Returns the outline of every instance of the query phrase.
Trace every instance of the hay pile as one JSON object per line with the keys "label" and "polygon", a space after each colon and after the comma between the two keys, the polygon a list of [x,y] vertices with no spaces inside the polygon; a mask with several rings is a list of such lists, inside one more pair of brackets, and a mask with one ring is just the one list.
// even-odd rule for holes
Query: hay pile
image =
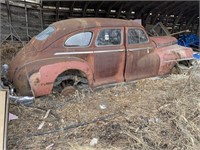
{"label": "hay pile", "polygon": [[[77,92],[75,96],[65,97],[55,93],[48,96],[37,98],[32,106],[28,107],[10,104],[10,112],[18,116],[20,119],[10,121],[8,127],[8,149],[56,149],[54,150],[65,149],[84,150],[109,149],[117,150],[126,149],[155,150],[155,149],[188,150],[198,150],[200,145],[200,72],[198,68],[185,75],[182,74],[178,75],[173,74],[165,78],[156,78],[140,80],[135,83],[129,84],[123,84],[109,88],[100,89],[93,92],[81,93]],[[94,138],[97,139],[97,144],[90,144]],[[40,125],[41,129],[37,129]]]}
{"label": "hay pile", "polygon": [[12,44],[8,42],[9,43],[5,43],[0,46],[0,55],[1,59],[0,63],[1,65],[4,64],[9,64],[11,59],[15,56],[18,51],[22,48],[24,44],[20,43],[12,43]]}
{"label": "hay pile", "polygon": [[[51,95],[47,97],[37,98],[31,107],[18,106],[12,105],[9,107],[11,112],[19,116],[19,119],[9,123],[8,145],[10,149],[44,149],[49,146],[52,149],[140,149],[144,150],[167,149],[179,150],[183,149],[196,150],[200,147],[200,85],[200,79],[198,73],[192,71],[193,75],[172,75],[166,78],[160,79],[149,79],[141,80],[134,84],[123,84],[111,88],[103,89],[91,93],[83,94],[79,94],[74,97],[63,97],[60,95]],[[93,138],[99,139],[96,146],[90,146],[90,143]],[[44,126],[41,130],[37,129],[43,120],[45,120]],[[43,118],[47,110],[50,110],[50,115],[45,119]]]}

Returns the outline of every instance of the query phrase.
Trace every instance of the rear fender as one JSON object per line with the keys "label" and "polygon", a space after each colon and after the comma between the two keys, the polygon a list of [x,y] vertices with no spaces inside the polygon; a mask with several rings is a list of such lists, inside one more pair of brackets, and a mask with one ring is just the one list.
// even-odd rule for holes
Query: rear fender
{"label": "rear fender", "polygon": [[71,61],[66,61],[58,62],[51,64],[46,65],[41,67],[38,72],[35,73],[31,75],[29,79],[31,87],[35,97],[45,95],[47,95],[51,93],[53,88],[54,83],[57,77],[62,73],[67,70],[72,70],[70,69],[78,70],[86,74],[90,87],[94,86],[93,85],[93,73],[90,67],[86,61],[81,60],[81,61],[78,59],[69,60]]}

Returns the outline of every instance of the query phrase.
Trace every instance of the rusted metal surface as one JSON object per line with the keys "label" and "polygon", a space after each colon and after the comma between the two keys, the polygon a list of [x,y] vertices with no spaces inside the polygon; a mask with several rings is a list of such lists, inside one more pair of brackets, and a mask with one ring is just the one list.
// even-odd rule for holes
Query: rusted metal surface
{"label": "rusted metal surface", "polygon": [[[82,19],[71,19],[54,23],[55,31],[46,39],[41,41],[34,38],[22,49],[12,61],[10,65],[9,76],[10,81],[14,84],[17,91],[22,95],[34,95],[35,97],[50,94],[55,84],[59,83],[56,79],[64,72],[70,70],[76,70],[80,72],[79,76],[83,75],[87,78],[89,86],[92,88],[102,85],[134,80],[149,77],[163,75],[169,73],[172,68],[175,64],[177,59],[183,59],[191,58],[193,53],[191,49],[175,45],[176,39],[172,37],[164,37],[148,38],[142,26],[132,21],[122,20],[116,19],[84,18]],[[121,43],[114,45],[106,45],[98,46],[96,42],[101,30],[113,29],[120,30],[121,38],[120,36]],[[66,47],[64,44],[68,38],[81,32],[92,32],[92,38],[89,46],[79,47]],[[147,38],[145,43],[133,44],[128,43],[128,29],[138,29],[144,32]],[[73,75],[78,76],[72,72],[69,76]],[[68,80],[66,79],[68,78],[62,77],[60,78]],[[104,38],[107,38],[105,34]]]}
{"label": "rusted metal surface", "polygon": [[159,37],[150,37],[150,39],[154,42],[155,42],[157,48],[164,47],[171,45],[173,45],[177,43],[177,39],[173,37],[169,36],[161,36]]}
{"label": "rusted metal surface", "polygon": [[[126,81],[129,81],[143,78],[148,77],[156,76],[158,72],[160,60],[158,55],[155,53],[154,52],[154,46],[151,40],[149,38],[147,43],[139,44],[127,44],[127,41],[126,44],[127,56],[126,60],[125,77]],[[127,28],[126,33],[127,34],[128,34],[127,32],[129,28]],[[141,28],[140,28],[141,30],[143,29]],[[128,39],[125,40],[128,41]],[[143,31],[145,32],[144,29]]]}
{"label": "rusted metal surface", "polygon": [[183,59],[188,60],[192,59],[193,57],[193,50],[190,48],[180,46],[176,44],[175,45],[167,46],[168,47],[163,47],[155,49],[155,52],[159,55],[160,59],[160,65],[158,74],[159,76],[164,75],[170,73],[171,69],[177,62],[178,61]]}
{"label": "rusted metal surface", "polygon": [[76,90],[74,86],[68,86],[64,88],[61,92],[62,95],[67,96],[68,96],[75,93]]}

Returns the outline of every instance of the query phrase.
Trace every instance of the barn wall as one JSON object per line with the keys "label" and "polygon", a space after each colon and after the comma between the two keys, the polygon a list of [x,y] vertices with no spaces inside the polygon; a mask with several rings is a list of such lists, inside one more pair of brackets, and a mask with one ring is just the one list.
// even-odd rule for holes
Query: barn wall
{"label": "barn wall", "polygon": [[[189,6],[185,7],[189,3],[185,2],[136,2],[122,2],[118,1],[114,2],[104,1],[100,2],[89,2],[83,1],[79,2],[71,1],[67,2],[51,1],[43,1],[43,3],[28,3],[18,2],[10,0],[6,0],[6,1],[1,3],[1,42],[5,39],[12,40],[10,35],[12,32],[13,38],[22,41],[26,41],[36,35],[40,32],[50,24],[56,21],[64,19],[79,17],[101,17],[131,19],[142,19],[143,24],[146,28],[151,27],[160,21],[169,29],[171,33],[177,32],[188,29],[193,32],[191,33],[199,34],[199,14],[196,13],[199,8],[195,2],[190,3],[191,7],[193,6],[193,10]],[[4,2],[9,1],[9,6]],[[6,11],[10,9],[10,13]],[[8,17],[10,15],[10,23]],[[6,8],[9,7],[9,9]]]}
{"label": "barn wall", "polygon": [[[1,4],[1,39],[3,40],[11,34],[11,33],[10,29],[13,33],[19,40],[24,41],[28,40],[28,37],[32,37],[39,33],[42,30],[41,27],[40,11],[38,9],[34,9],[28,8],[27,7],[28,29],[27,31],[26,22],[25,11],[24,7],[10,5],[11,21],[11,25],[10,25],[7,13],[6,5],[5,4]],[[11,29],[10,28],[11,26]]]}

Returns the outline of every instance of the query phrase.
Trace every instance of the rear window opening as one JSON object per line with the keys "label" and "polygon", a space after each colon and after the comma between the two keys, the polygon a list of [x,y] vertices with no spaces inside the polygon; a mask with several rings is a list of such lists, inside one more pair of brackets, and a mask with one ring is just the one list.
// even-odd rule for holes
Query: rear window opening
{"label": "rear window opening", "polygon": [[49,27],[45,29],[45,30],[40,33],[35,37],[36,39],[41,41],[46,39],[55,31],[55,27],[51,26],[49,26]]}

